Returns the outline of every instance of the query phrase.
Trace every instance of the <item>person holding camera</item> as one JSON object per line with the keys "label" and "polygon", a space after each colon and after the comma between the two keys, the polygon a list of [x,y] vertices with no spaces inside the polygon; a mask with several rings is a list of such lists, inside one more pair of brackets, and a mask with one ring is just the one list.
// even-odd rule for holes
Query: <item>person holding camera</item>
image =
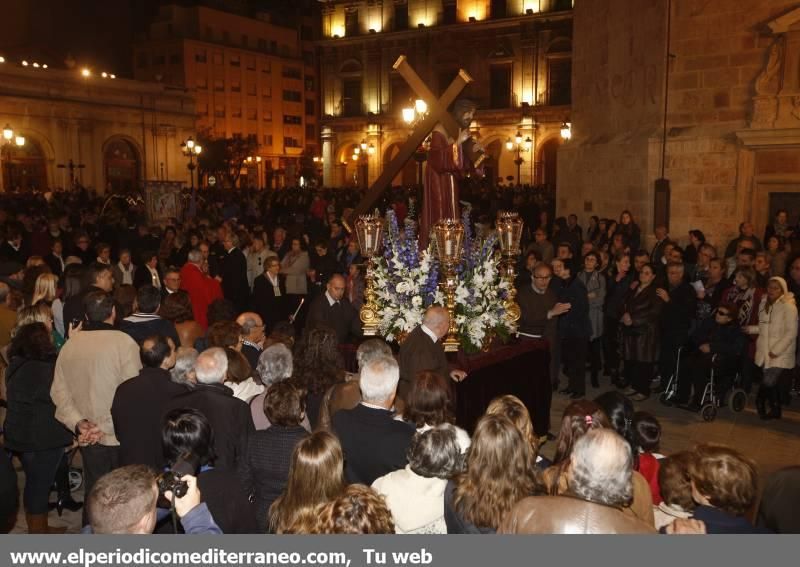
{"label": "person holding camera", "polygon": [[[151,534],[159,518],[168,516],[168,510],[157,507],[159,492],[156,476],[147,465],[129,465],[115,470],[101,477],[94,485],[87,499],[87,506],[89,523],[83,528],[82,533],[95,534]],[[184,474],[180,479],[181,489],[169,490],[162,495],[172,504],[186,534],[199,535],[221,534],[222,532],[215,522],[207,506],[201,499],[196,477]]]}

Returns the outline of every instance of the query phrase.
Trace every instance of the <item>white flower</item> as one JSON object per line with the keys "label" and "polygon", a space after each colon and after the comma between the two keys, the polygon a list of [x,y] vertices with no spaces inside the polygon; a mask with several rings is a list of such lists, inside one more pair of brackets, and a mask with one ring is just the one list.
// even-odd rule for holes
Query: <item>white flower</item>
{"label": "white flower", "polygon": [[397,293],[404,294],[409,292],[411,288],[411,284],[405,281],[401,281],[396,285],[395,289]]}
{"label": "white flower", "polygon": [[422,306],[423,302],[422,298],[417,295],[412,298],[412,304],[413,306],[418,308]]}

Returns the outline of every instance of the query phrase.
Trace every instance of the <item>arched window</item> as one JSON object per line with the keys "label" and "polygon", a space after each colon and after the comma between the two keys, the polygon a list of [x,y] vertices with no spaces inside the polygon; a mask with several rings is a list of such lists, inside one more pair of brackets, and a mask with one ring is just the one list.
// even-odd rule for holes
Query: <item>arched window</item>
{"label": "arched window", "polygon": [[28,136],[23,146],[18,146],[11,144],[4,144],[0,149],[2,153],[2,163],[3,187],[8,191],[19,189],[26,190],[43,190],[48,188],[44,154],[40,145]]}
{"label": "arched window", "polygon": [[129,192],[137,190],[139,185],[140,160],[138,152],[130,142],[121,138],[115,138],[106,144],[103,157],[107,192]]}
{"label": "arched window", "polygon": [[353,58],[345,62],[340,68],[339,73],[342,83],[341,116],[358,116],[363,115],[362,86],[362,64]]}

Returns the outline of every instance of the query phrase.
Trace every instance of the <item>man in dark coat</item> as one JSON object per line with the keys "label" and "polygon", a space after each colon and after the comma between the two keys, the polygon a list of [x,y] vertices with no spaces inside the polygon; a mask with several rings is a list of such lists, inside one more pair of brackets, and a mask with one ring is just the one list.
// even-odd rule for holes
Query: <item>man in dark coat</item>
{"label": "man in dark coat", "polygon": [[580,399],[585,397],[586,371],[586,360],[588,352],[588,341],[591,335],[591,323],[589,317],[588,293],[584,284],[571,272],[570,267],[562,261],[562,268],[554,270],[556,276],[561,280],[562,286],[558,292],[559,302],[570,305],[569,310],[558,318],[558,332],[563,353],[570,353],[565,359],[568,382],[567,387],[559,392],[569,395],[571,399]]}
{"label": "man in dark coat", "polygon": [[324,239],[316,243],[313,251],[309,251],[310,267],[310,271],[309,269],[311,285],[309,289],[309,294],[313,297],[319,295],[325,288],[328,282],[333,275],[340,272],[340,267],[334,251],[329,250],[329,241]]}
{"label": "man in dark coat", "polygon": [[345,280],[340,274],[335,274],[328,282],[326,286],[326,292],[314,299],[309,307],[306,322],[306,330],[321,326],[326,326],[331,328],[336,332],[338,343],[343,344],[349,342],[351,338],[356,338],[362,335],[361,323],[358,313],[348,299],[344,297],[345,285]]}
{"label": "man in dark coat", "polygon": [[359,381],[363,400],[356,408],[339,410],[332,418],[332,426],[341,443],[345,458],[345,475],[348,483],[361,483],[369,486],[379,477],[405,467],[407,463],[406,452],[415,433],[414,426],[403,421],[395,420],[393,408],[399,376],[399,369],[396,361],[391,356],[380,356],[371,360],[361,369]]}
{"label": "man in dark coat", "polygon": [[69,333],[68,329],[70,324],[74,321],[83,322],[86,317],[86,310],[83,301],[87,294],[94,291],[102,291],[108,293],[112,292],[114,283],[111,266],[98,263],[94,263],[89,266],[88,281],[92,282],[84,291],[67,299],[64,305],[63,314],[64,325],[68,337]]}
{"label": "man in dark coat", "polygon": [[145,464],[158,471],[162,470],[165,463],[162,452],[161,443],[162,420],[166,404],[172,399],[188,391],[186,387],[171,381],[169,370],[175,365],[176,355],[176,348],[172,339],[163,335],[148,336],[142,343],[140,353],[143,367],[139,375],[124,382],[117,389],[112,403],[111,410],[115,432],[120,443],[120,465]]}
{"label": "man in dark coat", "polygon": [[461,381],[467,376],[463,370],[450,370],[443,346],[440,341],[448,334],[449,320],[449,313],[444,307],[432,306],[425,313],[422,324],[411,332],[401,346],[398,359],[400,367],[400,379],[398,387],[398,394],[402,399],[406,396],[419,372],[424,371],[431,371],[439,374],[445,378],[449,377],[456,381]]}
{"label": "man in dark coat", "polygon": [[223,242],[226,253],[221,259],[219,276],[223,279],[221,283],[224,297],[233,302],[239,312],[246,312],[249,300],[250,290],[247,278],[247,263],[246,258],[240,249],[238,236],[232,232],[228,232]]}
{"label": "man in dark coat", "polygon": [[287,320],[289,313],[285,284],[284,280],[280,278],[280,261],[275,257],[269,257],[265,262],[265,272],[255,278],[251,303],[253,311],[259,314],[265,326],[265,333],[269,334],[278,322]]}
{"label": "man in dark coat", "polygon": [[696,304],[697,298],[695,290],[684,278],[684,264],[670,263],[667,266],[667,289],[659,288],[655,291],[659,298],[666,304],[667,308],[663,310],[660,321],[660,345],[658,366],[661,379],[658,391],[663,391],[666,387],[670,377],[675,373],[678,349],[687,344],[691,324],[696,312]]}
{"label": "man in dark coat", "polygon": [[165,410],[180,408],[193,408],[204,414],[213,428],[215,435],[215,453],[217,457],[214,467],[232,471],[236,471],[245,455],[249,434],[255,430],[251,417],[248,404],[234,397],[232,390],[223,384],[227,372],[228,362],[224,349],[217,347],[212,347],[202,352],[196,360],[194,369],[198,383],[193,390],[172,399]]}
{"label": "man in dark coat", "polygon": [[127,317],[120,324],[120,330],[132,337],[136,342],[141,344],[146,337],[157,335],[163,335],[169,337],[175,345],[180,346],[180,341],[174,323],[161,317],[157,314],[161,300],[161,292],[151,285],[143,285],[137,292],[137,299],[138,311]]}
{"label": "man in dark coat", "polygon": [[145,285],[152,285],[160,291],[162,286],[163,275],[158,265],[158,255],[152,251],[148,251],[141,254],[141,263],[134,272],[133,281],[133,285],[138,289]]}
{"label": "man in dark coat", "polygon": [[239,315],[235,322],[240,325],[242,330],[241,335],[243,338],[241,351],[254,371],[257,367],[262,350],[265,337],[265,327],[261,318],[257,313],[251,312],[246,312]]}

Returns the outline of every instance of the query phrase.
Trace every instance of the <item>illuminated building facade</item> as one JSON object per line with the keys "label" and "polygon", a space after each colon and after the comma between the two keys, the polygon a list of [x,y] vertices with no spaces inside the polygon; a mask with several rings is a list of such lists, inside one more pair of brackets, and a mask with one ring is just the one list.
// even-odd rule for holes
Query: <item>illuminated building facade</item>
{"label": "illuminated building facade", "polygon": [[[403,109],[413,107],[417,97],[392,67],[401,54],[438,97],[462,67],[474,80],[461,95],[476,102],[479,108],[473,126],[475,136],[485,147],[489,158],[483,163],[488,177],[555,186],[557,149],[562,142],[562,126],[570,120],[572,28],[572,0],[322,0],[322,39],[319,43],[323,174],[325,186],[368,186],[395,155],[411,129],[403,119]],[[411,184],[417,180],[417,166],[412,160],[393,184]]]}

